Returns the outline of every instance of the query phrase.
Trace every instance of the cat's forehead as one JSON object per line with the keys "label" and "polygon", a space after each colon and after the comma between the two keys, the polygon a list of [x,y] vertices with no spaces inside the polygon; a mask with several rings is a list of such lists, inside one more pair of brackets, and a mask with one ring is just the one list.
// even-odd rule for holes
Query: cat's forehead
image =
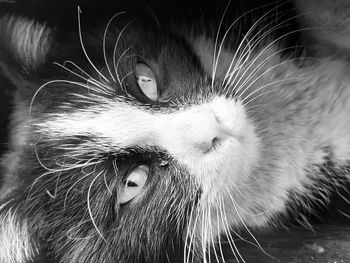
{"label": "cat's forehead", "polygon": [[[151,26],[141,20],[132,20],[123,27],[124,23],[116,23],[115,27],[106,34],[108,38],[109,45],[106,45],[106,49],[113,49],[113,54],[109,53],[112,59],[116,59],[121,67],[125,66],[129,63],[133,64],[137,62],[144,62],[160,75],[167,75],[169,81],[171,77],[180,81],[182,81],[194,73],[199,74],[203,74],[200,63],[189,42],[185,37],[174,31],[168,28],[164,29]],[[97,32],[102,29],[96,29]]]}

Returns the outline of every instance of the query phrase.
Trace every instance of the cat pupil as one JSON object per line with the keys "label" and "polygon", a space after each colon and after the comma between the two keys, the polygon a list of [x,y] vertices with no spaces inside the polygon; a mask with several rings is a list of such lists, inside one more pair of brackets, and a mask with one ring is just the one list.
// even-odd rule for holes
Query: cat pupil
{"label": "cat pupil", "polygon": [[144,76],[141,76],[137,79],[143,82],[151,82],[152,80],[151,79]]}
{"label": "cat pupil", "polygon": [[127,181],[126,184],[127,187],[137,187],[138,186],[135,182],[129,181]]}

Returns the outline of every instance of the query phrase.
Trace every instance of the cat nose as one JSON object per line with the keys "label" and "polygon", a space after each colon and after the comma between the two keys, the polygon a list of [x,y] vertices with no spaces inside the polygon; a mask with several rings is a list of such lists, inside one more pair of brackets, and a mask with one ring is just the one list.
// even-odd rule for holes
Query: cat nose
{"label": "cat nose", "polygon": [[191,120],[189,129],[191,132],[186,134],[190,137],[184,139],[193,147],[201,152],[206,153],[218,146],[225,140],[233,135],[231,131],[224,125],[220,119],[215,113],[212,109],[206,109],[193,114]]}
{"label": "cat nose", "polygon": [[184,111],[180,111],[169,115],[161,115],[161,118],[157,119],[153,127],[155,136],[151,138],[154,144],[166,149],[170,153],[180,157],[191,156],[191,157],[209,153],[230,137],[236,137],[236,136],[229,127],[232,127],[225,124],[225,119],[227,122],[227,116],[223,116],[223,121],[221,120],[220,115],[216,114],[212,107],[208,105],[203,105],[201,106],[196,106],[190,109]]}

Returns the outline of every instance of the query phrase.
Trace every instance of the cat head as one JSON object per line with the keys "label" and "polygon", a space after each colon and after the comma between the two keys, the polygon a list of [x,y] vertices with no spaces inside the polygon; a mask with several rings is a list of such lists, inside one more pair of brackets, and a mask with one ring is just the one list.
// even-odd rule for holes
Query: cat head
{"label": "cat head", "polygon": [[[117,14],[108,21],[84,29],[79,11],[78,30],[62,31],[23,17],[6,16],[1,19],[0,31],[4,37],[1,41],[2,69],[17,87],[12,125],[11,153],[7,155],[7,179],[16,177],[16,187],[8,195],[2,207],[1,243],[5,246],[3,258],[34,258],[43,248],[63,262],[109,262],[162,262],[177,255],[181,258],[192,253],[196,257],[206,253],[211,241],[231,225],[240,225],[245,222],[254,225],[264,224],[267,217],[257,215],[265,209],[257,204],[260,188],[252,172],[257,166],[260,154],[260,140],[254,124],[232,84],[220,74],[221,60],[217,75],[207,72],[208,64],[203,66],[203,58],[209,57],[214,69],[216,61],[210,52],[213,44],[209,38],[191,42],[178,32],[160,28],[154,24],[132,18],[123,12]],[[203,48],[200,52],[192,46],[196,43]],[[19,248],[23,253],[15,254]],[[247,193],[252,199],[246,199]]]}

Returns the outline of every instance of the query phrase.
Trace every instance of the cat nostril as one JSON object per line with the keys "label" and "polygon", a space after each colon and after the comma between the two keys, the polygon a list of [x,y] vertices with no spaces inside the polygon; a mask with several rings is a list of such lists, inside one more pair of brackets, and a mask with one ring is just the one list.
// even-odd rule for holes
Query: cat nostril
{"label": "cat nostril", "polygon": [[215,148],[219,143],[220,139],[216,137],[215,136],[212,140],[212,148]]}
{"label": "cat nostril", "polygon": [[189,147],[193,149],[202,153],[207,153],[211,152],[216,149],[227,139],[233,135],[230,129],[225,125],[225,121],[220,118],[211,108],[205,108],[198,111],[194,112],[194,114],[189,116],[187,121],[187,115],[186,117],[185,126],[180,125],[183,136],[181,139],[185,145],[185,147]]}

